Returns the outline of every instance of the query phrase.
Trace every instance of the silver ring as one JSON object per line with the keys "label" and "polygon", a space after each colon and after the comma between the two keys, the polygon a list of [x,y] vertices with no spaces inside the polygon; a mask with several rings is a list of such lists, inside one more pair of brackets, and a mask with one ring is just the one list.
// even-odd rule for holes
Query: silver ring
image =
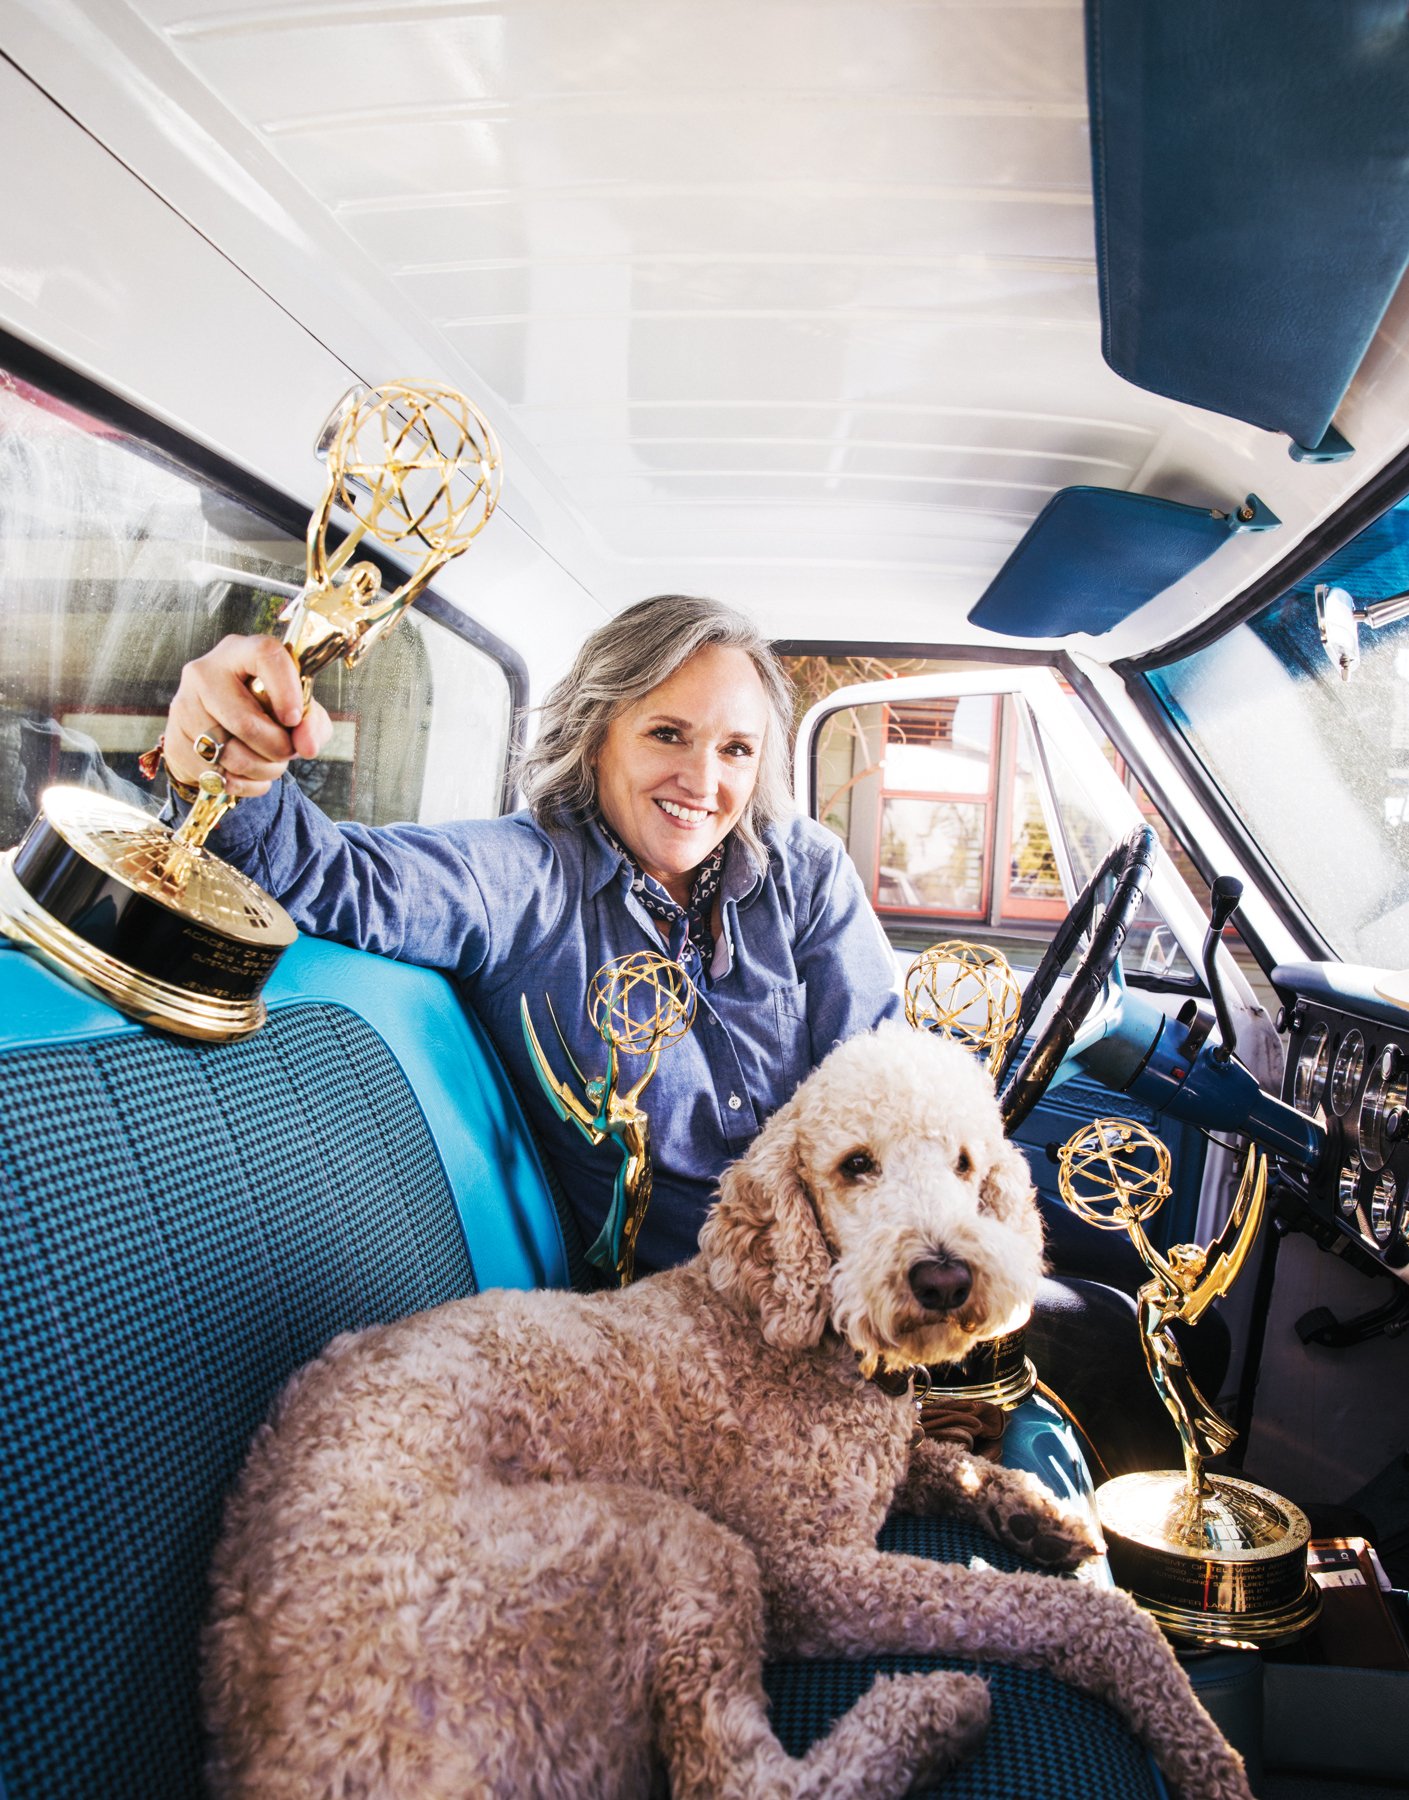
{"label": "silver ring", "polygon": [[228,740],[218,740],[210,732],[203,732],[192,740],[192,747],[196,755],[204,762],[213,767],[218,766]]}

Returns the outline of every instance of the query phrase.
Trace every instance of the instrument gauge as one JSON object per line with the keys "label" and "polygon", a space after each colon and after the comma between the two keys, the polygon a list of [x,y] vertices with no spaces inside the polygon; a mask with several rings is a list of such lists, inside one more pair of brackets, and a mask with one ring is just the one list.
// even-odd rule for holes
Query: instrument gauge
{"label": "instrument gauge", "polygon": [[1332,1068],[1329,1087],[1329,1105],[1335,1114],[1343,1116],[1348,1112],[1356,1096],[1365,1067],[1365,1040],[1358,1029],[1350,1029],[1342,1040]]}
{"label": "instrument gauge", "polygon": [[1338,1175],[1337,1202],[1339,1212],[1348,1219],[1354,1219],[1356,1215],[1356,1197],[1358,1182],[1358,1170],[1353,1164],[1342,1167]]}
{"label": "instrument gauge", "polygon": [[1397,1046],[1390,1045],[1377,1061],[1366,1087],[1359,1114],[1358,1141],[1361,1160],[1373,1173],[1382,1170],[1388,1162],[1392,1146],[1403,1131],[1409,1102],[1409,1075],[1403,1054]]}
{"label": "instrument gauge", "polygon": [[1387,1172],[1380,1176],[1370,1196],[1369,1209],[1369,1220],[1372,1233],[1379,1244],[1387,1244],[1392,1234],[1397,1210],[1398,1192],[1396,1180],[1391,1173]]}
{"label": "instrument gauge", "polygon": [[1298,1056],[1293,1076],[1293,1104],[1296,1110],[1308,1116],[1314,1115],[1321,1101],[1329,1060],[1330,1033],[1325,1023],[1319,1023],[1307,1033]]}

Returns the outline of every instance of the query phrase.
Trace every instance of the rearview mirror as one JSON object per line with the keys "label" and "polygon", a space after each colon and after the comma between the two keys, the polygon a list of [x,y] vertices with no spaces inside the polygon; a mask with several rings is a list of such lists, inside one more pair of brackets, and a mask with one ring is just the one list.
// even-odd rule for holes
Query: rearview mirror
{"label": "rearview mirror", "polygon": [[1318,626],[1322,643],[1330,660],[1346,682],[1359,665],[1360,656],[1357,615],[1353,599],[1346,589],[1319,584],[1315,590]]}

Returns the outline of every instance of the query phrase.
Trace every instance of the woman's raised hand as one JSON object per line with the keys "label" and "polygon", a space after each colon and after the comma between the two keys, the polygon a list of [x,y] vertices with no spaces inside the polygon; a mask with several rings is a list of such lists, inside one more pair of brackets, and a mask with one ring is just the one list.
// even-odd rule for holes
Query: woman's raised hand
{"label": "woman's raised hand", "polygon": [[[315,757],[328,742],[333,727],[324,707],[315,699],[304,714],[299,672],[286,648],[272,636],[230,636],[204,655],[187,663],[167,714],[163,753],[168,770],[179,781],[194,785],[211,766],[211,756],[198,754],[197,744],[219,746],[218,761],[230,792],[240,798],[262,794],[282,775],[291,757]],[[263,684],[268,707],[249,690],[255,677]]]}

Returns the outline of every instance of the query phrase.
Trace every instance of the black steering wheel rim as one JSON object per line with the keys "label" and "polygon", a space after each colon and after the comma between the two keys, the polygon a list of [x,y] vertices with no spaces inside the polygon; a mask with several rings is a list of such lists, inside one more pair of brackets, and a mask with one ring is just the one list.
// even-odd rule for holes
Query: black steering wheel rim
{"label": "black steering wheel rim", "polygon": [[[1077,898],[1049,944],[1026,989],[1013,1035],[996,1077],[1005,1129],[1009,1136],[1026,1119],[1046,1091],[1115,964],[1146,892],[1159,844],[1153,826],[1141,824],[1115,845]],[[1091,942],[1054,1014],[1009,1081],[1008,1076],[1026,1036],[1080,936],[1089,929],[1101,888],[1114,877],[1113,895],[1091,937]]]}

